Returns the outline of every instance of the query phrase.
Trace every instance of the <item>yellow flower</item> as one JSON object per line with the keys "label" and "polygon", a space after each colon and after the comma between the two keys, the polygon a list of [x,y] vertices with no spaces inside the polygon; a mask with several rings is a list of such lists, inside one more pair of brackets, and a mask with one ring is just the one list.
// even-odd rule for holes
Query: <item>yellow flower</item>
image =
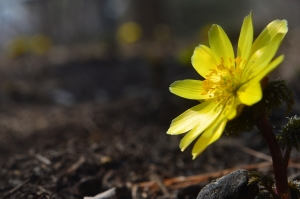
{"label": "yellow flower", "polygon": [[117,31],[117,37],[118,41],[122,44],[132,44],[136,42],[141,38],[142,34],[142,29],[140,25],[138,23],[134,22],[127,22],[119,27]]}
{"label": "yellow flower", "polygon": [[201,44],[195,48],[192,58],[192,64],[195,69],[206,80],[189,80],[175,81],[170,87],[170,91],[174,94],[187,99],[199,100],[201,103],[189,109],[174,119],[168,129],[167,134],[175,135],[188,132],[183,138],[180,143],[180,147],[183,152],[197,137],[201,136],[196,142],[192,150],[193,160],[209,145],[218,139],[221,135],[228,121],[238,116],[241,110],[244,105],[250,106],[261,100],[262,96],[262,90],[260,81],[283,61],[283,54],[272,61],[272,60],[280,44],[288,30],[286,20],[274,20],[265,28],[253,43],[253,35],[252,12],[244,18],[239,38],[236,57],[235,57],[232,45],[228,37],[222,28],[213,24],[208,34],[210,48]]}

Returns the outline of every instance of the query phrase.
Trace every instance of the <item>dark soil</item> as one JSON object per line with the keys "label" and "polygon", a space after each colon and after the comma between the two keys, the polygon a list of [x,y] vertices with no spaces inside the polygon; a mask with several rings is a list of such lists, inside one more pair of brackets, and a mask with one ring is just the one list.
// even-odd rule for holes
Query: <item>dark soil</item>
{"label": "dark soil", "polygon": [[[78,199],[87,196],[93,196],[116,187],[115,198],[180,198],[184,199],[195,198],[202,187],[210,181],[172,188],[162,186],[154,191],[138,185],[143,182],[152,181],[160,182],[164,179],[168,179],[180,176],[190,176],[261,162],[261,160],[237,149],[234,144],[237,139],[225,135],[202,154],[195,160],[191,160],[191,146],[185,152],[181,152],[178,146],[181,136],[168,136],[166,132],[172,119],[197,102],[181,99],[169,93],[168,85],[177,79],[194,78],[195,75],[191,68],[183,68],[166,63],[161,65],[159,70],[150,64],[139,60],[128,61],[130,62],[100,61],[88,63],[75,63],[59,66],[50,66],[32,75],[29,71],[26,76],[26,67],[19,72],[12,73],[14,78],[10,79],[8,73],[1,80],[5,85],[2,90],[1,99],[0,123],[1,127],[0,138],[0,198],[21,199],[31,198],[36,199],[52,198],[59,199]],[[242,134],[239,139],[240,143],[267,154],[269,152],[257,132]],[[266,168],[262,171],[269,172],[271,168]],[[157,73],[161,75],[162,79],[157,79]]]}

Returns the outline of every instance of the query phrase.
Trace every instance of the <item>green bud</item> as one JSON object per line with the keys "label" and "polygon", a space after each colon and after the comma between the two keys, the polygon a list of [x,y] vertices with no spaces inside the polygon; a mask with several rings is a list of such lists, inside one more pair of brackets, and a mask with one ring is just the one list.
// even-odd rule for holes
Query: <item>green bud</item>
{"label": "green bud", "polygon": [[298,181],[290,181],[289,184],[291,194],[291,198],[300,198],[300,182]]}
{"label": "green bud", "polygon": [[287,146],[292,146],[296,148],[299,152],[300,136],[300,119],[297,115],[289,118],[288,118],[289,120],[287,124],[283,126],[282,127],[278,135],[277,136],[277,140],[278,140],[280,144]]}
{"label": "green bud", "polygon": [[270,82],[263,91],[263,98],[260,103],[262,103],[265,107],[269,114],[270,113],[272,109],[277,108],[283,104],[284,103],[285,103],[287,108],[286,111],[286,115],[291,111],[293,107],[295,102],[294,101],[295,94],[291,87],[287,85],[287,84],[286,80],[277,79]]}

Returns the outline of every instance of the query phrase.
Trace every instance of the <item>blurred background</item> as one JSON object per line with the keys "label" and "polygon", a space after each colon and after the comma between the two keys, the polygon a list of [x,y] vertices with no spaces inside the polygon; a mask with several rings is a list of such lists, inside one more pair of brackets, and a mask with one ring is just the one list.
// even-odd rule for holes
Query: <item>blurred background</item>
{"label": "blurred background", "polygon": [[3,104],[8,101],[23,102],[46,102],[68,105],[87,100],[98,101],[105,101],[110,100],[128,95],[135,90],[155,87],[162,88],[178,78],[175,73],[179,71],[178,75],[192,70],[190,59],[194,48],[200,44],[208,44],[207,33],[212,23],[220,24],[225,30],[235,46],[237,41],[243,18],[252,10],[256,36],[271,21],[275,19],[287,19],[289,24],[289,32],[281,50],[286,56],[283,66],[278,69],[277,76],[293,80],[298,73],[299,59],[297,55],[299,51],[300,15],[300,2],[291,0],[285,2],[278,0],[274,1],[268,0],[263,1],[247,0],[242,2],[237,0],[206,0],[202,1],[160,0],[145,1],[133,0],[89,0],[85,1],[63,0],[49,0],[45,1],[31,0],[1,0],[0,5],[0,45],[1,53],[0,64],[1,82],[0,99]]}
{"label": "blurred background", "polygon": [[299,30],[300,4],[297,0],[282,1],[278,0],[274,1],[268,0],[263,1],[247,0],[242,2],[237,0],[206,0],[202,1],[160,0],[145,1],[133,0],[89,0],[85,1],[63,0],[49,0],[45,1],[31,0],[1,0],[0,5],[0,73],[1,79],[0,96],[1,104],[8,101],[23,102],[45,102],[69,105],[87,100],[98,101],[107,101],[128,95],[138,89],[153,88],[166,88],[177,76],[192,70],[190,60],[194,47],[200,44],[208,44],[207,33],[212,23],[220,24],[225,30],[235,46],[237,41],[243,18],[252,10],[256,36],[271,21],[275,19],[287,19],[289,23],[289,32],[281,50],[286,56],[283,66],[278,69],[277,76],[293,80],[298,73],[299,59]]}
{"label": "blurred background", "polygon": [[[8,157],[13,158],[23,153],[24,157],[21,161],[30,160],[38,152],[53,162],[62,160],[67,157],[70,162],[76,162],[80,155],[87,159],[93,156],[96,165],[114,162],[105,169],[113,169],[120,172],[120,176],[124,175],[121,181],[145,181],[153,165],[158,169],[158,174],[165,178],[180,175],[189,175],[232,167],[242,162],[260,161],[250,156],[240,155],[234,156],[236,149],[228,147],[210,147],[194,161],[191,160],[190,147],[183,154],[179,149],[180,136],[167,136],[166,132],[172,119],[198,102],[184,99],[170,94],[168,87],[173,81],[183,79],[201,79],[192,66],[190,61],[194,48],[200,44],[208,45],[207,34],[212,24],[220,24],[230,38],[234,46],[236,46],[243,18],[252,11],[254,27],[256,37],[268,23],[276,19],[287,19],[289,27],[289,31],[281,46],[278,54],[285,54],[285,61],[271,74],[271,78],[284,78],[299,94],[300,60],[300,1],[293,0],[132,0],[0,0],[0,166],[5,164]],[[2,171],[2,179],[7,179],[8,188],[0,190],[9,190],[23,180],[15,173],[17,166],[22,171],[32,172],[28,163],[26,168],[23,162],[10,167],[15,171],[11,176]],[[246,134],[245,144],[263,152],[269,153],[259,136]],[[280,114],[272,114],[278,125],[285,118],[283,108]],[[294,114],[300,108],[297,102]],[[68,164],[61,164],[57,170]],[[83,197],[86,192],[79,192]],[[46,179],[45,184],[52,180]],[[100,190],[95,189],[93,194]]]}

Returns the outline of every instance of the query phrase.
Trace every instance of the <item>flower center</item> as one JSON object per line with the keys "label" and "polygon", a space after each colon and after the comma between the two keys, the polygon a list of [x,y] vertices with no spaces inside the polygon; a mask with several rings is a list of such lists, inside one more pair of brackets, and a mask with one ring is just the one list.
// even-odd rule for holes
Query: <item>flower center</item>
{"label": "flower center", "polygon": [[211,98],[214,98],[216,103],[218,103],[225,104],[229,99],[231,97],[236,95],[236,92],[240,86],[242,81],[242,74],[243,70],[241,69],[240,64],[243,61],[240,57],[236,58],[234,62],[230,59],[230,61],[229,59],[231,66],[228,66],[224,65],[224,59],[222,58],[221,64],[217,65],[218,66],[214,69],[209,69],[212,71],[204,78],[206,78],[203,82],[203,95],[208,95],[210,99]]}

